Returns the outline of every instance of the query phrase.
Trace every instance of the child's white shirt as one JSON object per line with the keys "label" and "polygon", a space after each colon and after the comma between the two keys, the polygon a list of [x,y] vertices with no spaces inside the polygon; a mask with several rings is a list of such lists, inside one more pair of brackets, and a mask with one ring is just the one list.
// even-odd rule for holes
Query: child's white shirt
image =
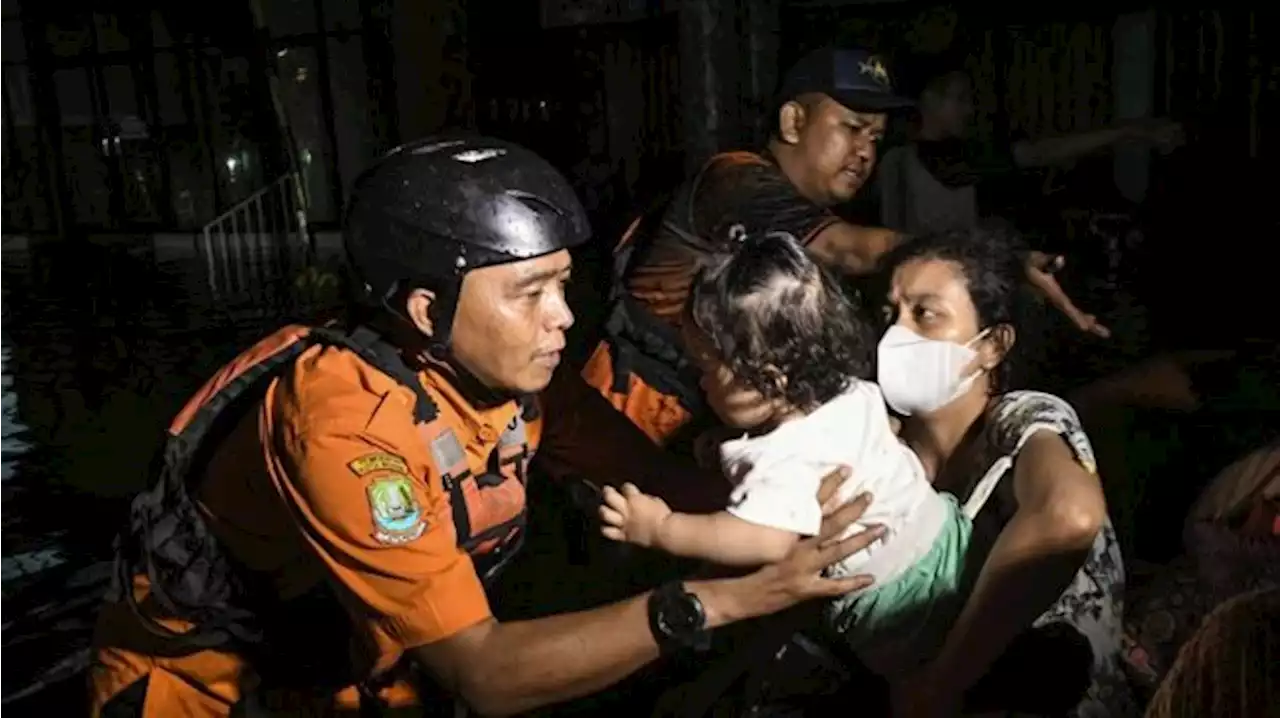
{"label": "child's white shirt", "polygon": [[752,523],[810,536],[819,533],[822,517],[816,494],[822,478],[840,465],[850,466],[853,475],[837,491],[842,503],[867,490],[872,494],[871,505],[845,535],[878,525],[887,528],[886,534],[872,545],[852,555],[830,570],[829,575],[871,574],[880,586],[922,558],[929,551],[949,512],[945,500],[933,489],[918,458],[893,432],[884,400],[876,383],[853,379],[847,391],[805,416],[785,423],[768,434],[728,441],[721,445],[721,462],[726,475],[736,483],[727,511],[732,515]]}

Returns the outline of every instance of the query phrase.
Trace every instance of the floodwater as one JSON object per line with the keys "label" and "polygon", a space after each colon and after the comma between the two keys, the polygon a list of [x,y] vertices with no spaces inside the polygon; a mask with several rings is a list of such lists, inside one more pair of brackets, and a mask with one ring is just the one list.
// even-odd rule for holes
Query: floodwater
{"label": "floodwater", "polygon": [[[129,497],[148,482],[147,469],[168,420],[205,377],[249,342],[285,318],[260,291],[253,296],[212,299],[202,265],[191,251],[159,257],[149,237],[129,243],[91,244],[71,250],[65,245],[4,250],[2,290],[3,460],[3,648],[9,656],[3,675],[4,709],[23,712],[31,693],[83,696],[79,675],[95,607],[106,585],[113,538],[125,515]],[[73,690],[47,690],[65,679],[75,681]]]}

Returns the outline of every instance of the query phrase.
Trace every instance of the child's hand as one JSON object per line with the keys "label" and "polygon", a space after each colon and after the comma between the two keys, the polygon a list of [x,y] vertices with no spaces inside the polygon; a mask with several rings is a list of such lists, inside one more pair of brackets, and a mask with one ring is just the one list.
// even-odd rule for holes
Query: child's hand
{"label": "child's hand", "polygon": [[643,493],[631,483],[625,483],[620,492],[609,486],[603,487],[602,495],[604,503],[600,508],[600,516],[604,524],[601,531],[605,537],[646,547],[655,547],[662,522],[673,513],[666,503],[660,499]]}

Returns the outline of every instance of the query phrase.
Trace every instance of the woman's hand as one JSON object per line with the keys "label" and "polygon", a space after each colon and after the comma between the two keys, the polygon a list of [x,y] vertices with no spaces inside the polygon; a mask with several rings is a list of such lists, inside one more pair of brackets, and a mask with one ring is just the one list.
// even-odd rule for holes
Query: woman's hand
{"label": "woman's hand", "polygon": [[865,493],[842,505],[834,503],[837,488],[851,473],[843,467],[825,476],[818,493],[818,499],[824,508],[824,518],[820,534],[799,542],[783,560],[763,567],[754,573],[734,581],[731,588],[740,617],[753,617],[771,614],[811,599],[837,596],[869,586],[874,580],[868,575],[828,579],[821,575],[824,569],[865,548],[883,535],[883,527],[868,529],[842,540],[837,539],[845,530],[862,516],[871,500],[870,495]]}

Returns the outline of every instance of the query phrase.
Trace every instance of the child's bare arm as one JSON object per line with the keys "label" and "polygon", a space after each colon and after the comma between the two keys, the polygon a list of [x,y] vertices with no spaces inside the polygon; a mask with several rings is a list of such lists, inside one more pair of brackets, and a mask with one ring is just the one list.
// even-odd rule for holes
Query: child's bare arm
{"label": "child's bare arm", "polygon": [[673,513],[661,499],[645,494],[628,482],[620,491],[606,486],[602,491],[603,504],[600,509],[603,535],[611,539],[659,549],[675,555],[703,559],[727,565],[757,565],[779,561],[786,556],[798,539],[797,534],[748,522],[724,511],[712,514],[695,514]]}
{"label": "child's bare arm", "polygon": [[752,566],[777,562],[786,556],[798,539],[798,535],[792,532],[752,523],[724,511],[712,514],[693,514],[671,513],[662,522],[658,529],[655,547],[674,555],[704,559],[724,565],[739,566]]}

